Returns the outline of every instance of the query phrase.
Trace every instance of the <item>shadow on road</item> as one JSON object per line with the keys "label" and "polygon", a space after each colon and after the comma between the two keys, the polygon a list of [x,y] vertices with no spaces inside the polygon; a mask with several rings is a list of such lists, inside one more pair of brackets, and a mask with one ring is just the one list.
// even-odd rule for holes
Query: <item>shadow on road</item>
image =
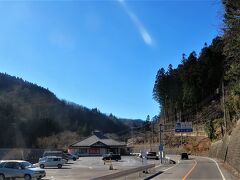
{"label": "shadow on road", "polygon": [[151,176],[148,177],[143,180],[149,180],[163,173],[165,171],[160,171],[156,173]]}
{"label": "shadow on road", "polygon": [[71,162],[72,163],[67,162],[66,164],[75,164]]}
{"label": "shadow on road", "polygon": [[54,170],[58,169],[60,170],[63,169],[73,169],[71,168],[66,167],[58,168],[54,168],[48,167],[43,169],[56,169]]}

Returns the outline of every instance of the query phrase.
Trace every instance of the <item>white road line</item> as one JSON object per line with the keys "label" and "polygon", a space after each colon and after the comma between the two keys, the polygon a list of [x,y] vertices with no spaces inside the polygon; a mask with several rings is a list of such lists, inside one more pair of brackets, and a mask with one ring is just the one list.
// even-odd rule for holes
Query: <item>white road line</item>
{"label": "white road line", "polygon": [[164,165],[162,164],[160,164],[156,166],[153,168],[157,168]]}
{"label": "white road line", "polygon": [[173,168],[179,164],[177,164],[164,170],[164,172],[165,172]]}
{"label": "white road line", "polygon": [[213,160],[211,161],[215,162],[216,165],[221,175],[223,180],[226,180],[218,164],[214,159],[207,157],[202,157],[210,160]]}
{"label": "white road line", "polygon": [[[175,165],[170,167],[166,169],[163,169],[163,172],[165,172],[173,168],[179,164],[175,164]],[[154,167],[156,168],[162,166],[161,164],[157,166]]]}

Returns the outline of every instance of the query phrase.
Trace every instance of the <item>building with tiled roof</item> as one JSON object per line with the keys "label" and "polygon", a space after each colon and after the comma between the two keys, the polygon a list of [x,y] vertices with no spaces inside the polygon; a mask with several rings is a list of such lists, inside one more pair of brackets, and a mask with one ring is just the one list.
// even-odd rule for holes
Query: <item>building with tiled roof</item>
{"label": "building with tiled roof", "polygon": [[101,155],[112,152],[112,153],[116,154],[120,154],[124,152],[126,148],[126,143],[124,142],[120,142],[107,137],[102,133],[98,131],[94,131],[92,135],[92,136],[89,137],[73,144],[69,146],[69,150],[73,153],[77,153],[81,156],[100,155]]}

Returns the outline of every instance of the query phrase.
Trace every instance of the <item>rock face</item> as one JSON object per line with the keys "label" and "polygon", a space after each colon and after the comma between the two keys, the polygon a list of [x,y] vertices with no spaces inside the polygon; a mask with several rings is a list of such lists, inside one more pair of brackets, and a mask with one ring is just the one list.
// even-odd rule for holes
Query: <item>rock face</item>
{"label": "rock face", "polygon": [[240,120],[239,120],[236,126],[233,130],[230,136],[226,135],[223,139],[211,144],[209,155],[211,157],[217,158],[222,160],[229,165],[234,169],[240,173]]}

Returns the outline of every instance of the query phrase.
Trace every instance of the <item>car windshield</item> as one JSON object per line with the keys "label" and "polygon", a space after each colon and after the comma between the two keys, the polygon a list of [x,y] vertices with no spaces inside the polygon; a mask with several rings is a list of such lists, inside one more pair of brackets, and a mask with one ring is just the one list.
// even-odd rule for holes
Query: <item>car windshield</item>
{"label": "car windshield", "polygon": [[4,166],[5,162],[0,162],[0,168],[2,168]]}
{"label": "car windshield", "polygon": [[109,154],[104,154],[103,157],[109,157],[111,155]]}
{"label": "car windshield", "polygon": [[33,168],[33,165],[31,163],[27,162],[22,162],[21,165],[23,168]]}

